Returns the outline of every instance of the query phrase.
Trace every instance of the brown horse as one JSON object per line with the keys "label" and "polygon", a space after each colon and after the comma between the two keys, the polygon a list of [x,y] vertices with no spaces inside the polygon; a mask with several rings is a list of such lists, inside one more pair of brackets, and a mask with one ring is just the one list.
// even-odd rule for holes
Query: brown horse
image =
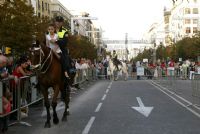
{"label": "brown horse", "polygon": [[68,82],[64,82],[64,74],[62,71],[62,69],[60,61],[53,51],[49,48],[44,45],[40,45],[39,47],[33,47],[31,50],[31,54],[30,58],[33,66],[37,66],[39,68],[37,71],[38,81],[40,89],[44,97],[44,100],[47,113],[47,120],[44,127],[46,128],[50,128],[51,126],[50,119],[51,121],[50,108],[50,103],[48,97],[48,88],[51,87],[53,88],[54,92],[52,101],[53,115],[53,123],[58,125],[59,121],[56,111],[57,102],[57,98],[60,90],[62,95],[65,103],[65,110],[63,114],[62,121],[67,121],[67,115],[69,115],[69,107],[70,95],[70,91]]}

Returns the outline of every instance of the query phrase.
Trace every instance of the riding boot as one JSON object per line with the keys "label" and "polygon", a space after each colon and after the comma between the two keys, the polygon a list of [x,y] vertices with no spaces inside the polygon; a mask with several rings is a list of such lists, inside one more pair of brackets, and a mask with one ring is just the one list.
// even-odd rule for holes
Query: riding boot
{"label": "riding boot", "polygon": [[118,72],[119,70],[119,69],[117,65],[116,66]]}
{"label": "riding boot", "polygon": [[61,97],[62,101],[64,101],[66,97],[67,93],[71,92],[70,91],[69,84],[69,79],[65,77],[64,78],[64,87],[62,91],[61,92]]}
{"label": "riding boot", "polygon": [[66,82],[65,87],[65,88],[67,91],[67,93],[70,93],[71,91],[70,85],[71,81],[70,83],[71,79],[70,78],[66,78],[65,82],[66,80],[65,84]]}
{"label": "riding boot", "polygon": [[67,93],[66,88],[63,88],[63,90],[61,90],[61,99],[64,103],[65,101],[65,100]]}

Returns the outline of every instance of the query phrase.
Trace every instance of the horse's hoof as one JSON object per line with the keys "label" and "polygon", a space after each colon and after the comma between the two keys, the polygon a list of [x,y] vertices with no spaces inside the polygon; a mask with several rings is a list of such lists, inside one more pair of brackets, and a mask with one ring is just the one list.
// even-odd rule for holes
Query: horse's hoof
{"label": "horse's hoof", "polygon": [[67,117],[66,116],[64,117],[63,115],[62,119],[63,123],[65,121],[66,122],[67,121]]}
{"label": "horse's hoof", "polygon": [[54,118],[53,121],[53,123],[57,125],[59,123],[59,119],[58,118]]}
{"label": "horse's hoof", "polygon": [[51,126],[50,122],[48,122],[50,123],[46,122],[44,128],[50,128]]}
{"label": "horse's hoof", "polygon": [[67,115],[70,115],[70,113],[71,112],[67,111]]}

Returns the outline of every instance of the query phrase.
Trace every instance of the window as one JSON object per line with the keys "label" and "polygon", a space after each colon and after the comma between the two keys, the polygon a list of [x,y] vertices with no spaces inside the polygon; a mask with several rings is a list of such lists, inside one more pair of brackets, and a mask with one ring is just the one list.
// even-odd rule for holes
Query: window
{"label": "window", "polygon": [[197,33],[198,31],[197,27],[193,27],[193,33]]}
{"label": "window", "polygon": [[187,34],[191,33],[191,28],[190,27],[186,27],[186,32]]}
{"label": "window", "polygon": [[47,6],[47,3],[45,3],[45,8],[46,12],[48,8]]}
{"label": "window", "polygon": [[41,16],[39,12],[38,15],[39,19]]}
{"label": "window", "polygon": [[47,9],[49,10],[49,2],[47,5]]}
{"label": "window", "polygon": [[44,4],[42,0],[42,11],[44,11]]}
{"label": "window", "polygon": [[190,24],[191,22],[191,20],[189,19],[185,19],[185,24]]}
{"label": "window", "polygon": [[193,19],[193,24],[198,24],[198,19]]}
{"label": "window", "polygon": [[38,10],[40,10],[40,0],[38,0]]}
{"label": "window", "polygon": [[190,14],[191,13],[190,8],[185,8],[185,14]]}
{"label": "window", "polygon": [[197,0],[194,0],[194,3],[197,3]]}
{"label": "window", "polygon": [[198,8],[193,8],[193,14],[198,14]]}

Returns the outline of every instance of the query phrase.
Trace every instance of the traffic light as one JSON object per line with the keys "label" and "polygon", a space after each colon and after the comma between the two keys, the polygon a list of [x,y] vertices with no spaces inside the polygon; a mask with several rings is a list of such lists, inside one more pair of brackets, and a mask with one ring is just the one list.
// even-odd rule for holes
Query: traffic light
{"label": "traffic light", "polygon": [[6,47],[5,50],[5,54],[11,54],[11,48],[10,47]]}

